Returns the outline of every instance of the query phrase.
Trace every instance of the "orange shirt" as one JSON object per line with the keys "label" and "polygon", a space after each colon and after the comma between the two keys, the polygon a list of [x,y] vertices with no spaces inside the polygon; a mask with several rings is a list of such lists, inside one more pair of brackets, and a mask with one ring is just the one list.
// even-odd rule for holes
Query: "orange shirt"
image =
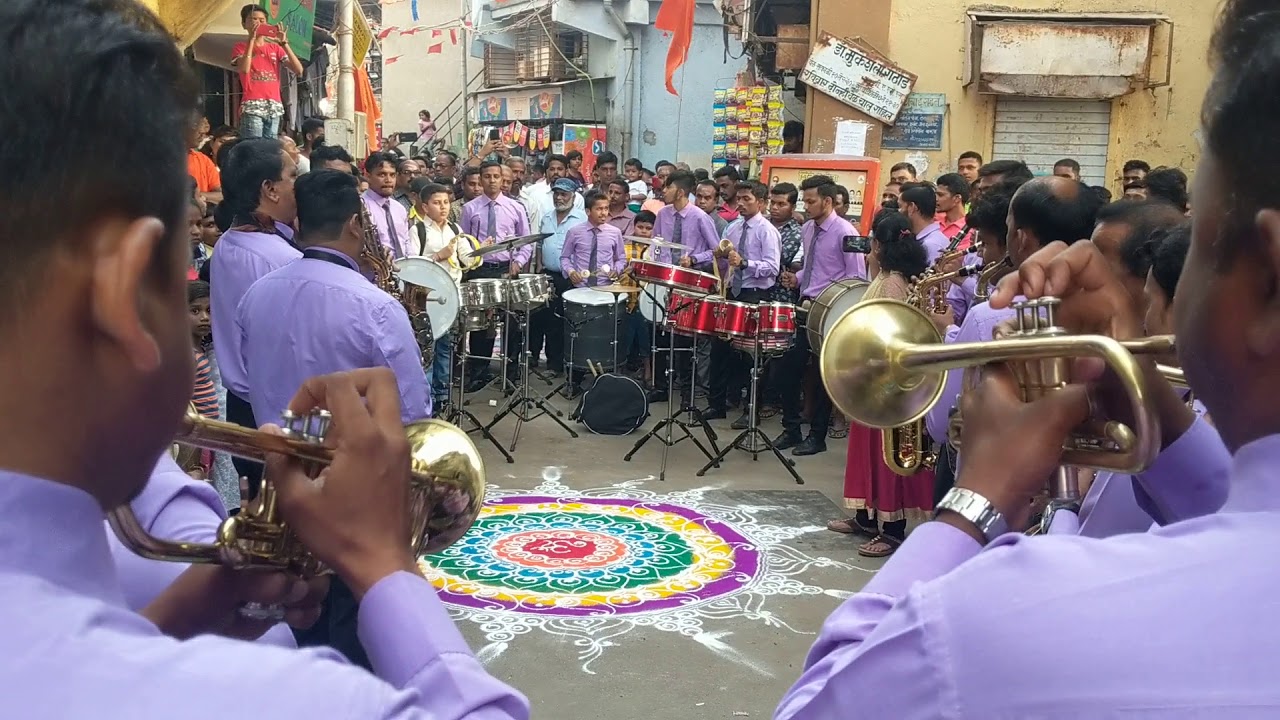
{"label": "orange shirt", "polygon": [[195,179],[199,191],[203,193],[220,191],[220,175],[218,169],[212,160],[202,153],[190,148],[188,158],[188,167],[189,175]]}

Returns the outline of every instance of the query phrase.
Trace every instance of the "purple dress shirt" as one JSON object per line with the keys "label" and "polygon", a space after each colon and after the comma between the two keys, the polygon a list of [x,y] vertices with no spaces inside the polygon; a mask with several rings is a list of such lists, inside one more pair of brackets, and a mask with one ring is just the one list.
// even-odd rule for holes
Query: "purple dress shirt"
{"label": "purple dress shirt", "polygon": [[921,241],[927,252],[927,261],[931,266],[950,244],[950,240],[942,231],[939,223],[933,222],[917,234],[917,238]]}
{"label": "purple dress shirt", "polygon": [[611,216],[607,221],[608,224],[616,228],[623,235],[628,235],[633,233],[634,218],[636,213],[628,208],[624,207],[623,210],[615,214],[611,211]]}
{"label": "purple dress shirt", "polygon": [[[744,263],[736,272],[741,275],[740,287],[750,289],[769,289],[775,285],[780,269],[781,259],[781,235],[777,228],[760,212],[748,219],[742,216],[735,220],[725,229],[724,238],[730,241],[735,249],[744,259]],[[746,227],[746,249],[744,253],[741,241]]]}
{"label": "purple dress shirt", "polygon": [[[1031,537],[1010,532],[983,548],[964,531],[937,521],[918,527],[869,583],[828,618],[806,661],[804,674],[783,698],[775,719],[845,717],[856,706],[859,715],[903,720],[945,718],[1271,718],[1280,713],[1280,692],[1273,669],[1280,658],[1270,620],[1280,584],[1273,570],[1273,549],[1280,541],[1280,436],[1270,436],[1241,447],[1231,462],[1228,498],[1220,511],[1142,533],[1096,539],[1070,535]],[[1213,434],[1189,432],[1168,449],[1193,464],[1220,455],[1220,440]]]}
{"label": "purple dress shirt", "polygon": [[[185,474],[169,454],[165,453],[159,460],[142,492],[131,501],[130,506],[140,525],[150,534],[161,539],[187,542],[214,543],[221,522],[227,518],[220,496],[210,483],[196,480]],[[153,601],[190,566],[182,563],[156,561],[140,557],[124,546],[109,528],[107,538],[127,608],[140,611]],[[296,649],[295,638],[287,625],[281,624],[269,629],[258,642]]]}
{"label": "purple dress shirt", "polygon": [[323,649],[292,650],[210,636],[176,642],[127,607],[107,542],[102,509],[93,497],[76,488],[11,472],[0,472],[0,504],[6,519],[0,528],[0,610],[10,619],[0,640],[0,689],[8,716],[46,719],[114,716],[142,720],[226,720],[227,704],[200,699],[243,697],[247,687],[271,689],[253,694],[253,715],[281,719],[341,718],[526,719],[530,714],[523,695],[489,675],[470,651],[428,580],[403,571],[386,577],[366,592],[358,610],[359,636],[378,677],[350,665],[335,651]]}
{"label": "purple dress shirt", "polygon": [[604,267],[608,266],[608,273],[620,273],[626,266],[628,262],[625,246],[621,232],[607,223],[595,227],[588,221],[574,226],[567,231],[560,258],[561,273],[567,278],[571,272],[576,271],[584,274],[590,271],[590,261],[594,238],[596,246],[596,275],[577,282],[575,287],[584,287],[590,285],[605,285],[614,282],[605,275]]}
{"label": "purple dress shirt", "polygon": [[[1009,308],[996,310],[984,302],[972,307],[966,315],[957,332],[947,334],[946,339],[947,343],[983,342],[991,340],[995,329],[999,324],[1016,316],[1015,311]],[[953,370],[948,372],[943,392],[926,416],[926,427],[931,437],[940,444],[946,444],[951,409],[956,406],[963,384],[965,372],[961,370]]]}
{"label": "purple dress shirt", "polygon": [[859,234],[850,223],[832,212],[820,225],[811,220],[805,223],[802,228],[803,267],[796,276],[802,299],[813,299],[834,282],[846,279],[867,279],[866,259],[862,253],[844,253],[843,248],[843,237]]}
{"label": "purple dress shirt", "polygon": [[404,258],[409,251],[410,245],[409,213],[405,206],[394,197],[385,197],[371,189],[364,192],[362,198],[381,243],[390,250],[396,259]]}
{"label": "purple dress shirt", "polygon": [[[951,283],[947,291],[946,299],[953,311],[953,319],[956,325],[961,325],[967,313],[972,306],[975,299],[977,283],[977,275],[965,277],[962,284],[958,285]],[[964,267],[974,267],[981,264],[981,256],[975,253],[965,256],[963,263]]]}
{"label": "purple dress shirt", "polygon": [[[494,240],[502,240],[530,234],[527,210],[518,201],[501,194],[494,200],[483,194],[464,204],[460,226],[465,234],[469,234],[483,242],[492,235]],[[533,245],[527,245],[516,250],[513,257],[509,250],[483,256],[485,264],[507,264],[513,260],[523,267],[527,266],[533,252]],[[490,204],[494,204],[494,215],[496,234],[489,232],[488,226],[489,208]]]}
{"label": "purple dress shirt", "polygon": [[[693,267],[706,266],[709,272],[713,252],[719,243],[720,237],[710,216],[691,202],[678,212],[673,205],[667,205],[657,213],[653,233],[655,237],[687,246],[689,250],[675,251],[670,248],[659,248],[654,255],[656,261],[676,265],[679,257],[690,256]],[[679,236],[677,239],[675,230],[677,214],[682,218]]]}
{"label": "purple dress shirt", "polygon": [[239,307],[236,323],[241,334],[242,362],[249,378],[250,400],[257,424],[276,422],[303,382],[311,377],[366,367],[386,367],[394,370],[400,390],[402,418],[407,423],[431,416],[432,398],[413,329],[403,306],[360,274],[353,259],[333,250],[318,247],[343,262],[339,264],[305,257],[264,277],[252,286]]}
{"label": "purple dress shirt", "polygon": [[[249,387],[241,357],[240,336],[235,324],[237,307],[250,286],[263,276],[296,260],[302,254],[284,238],[267,233],[252,233],[230,230],[221,235],[211,261],[210,276],[211,280],[210,315],[215,356],[222,374],[223,385],[243,399],[248,399]],[[278,229],[287,237],[292,237],[292,230],[280,223],[276,223]]]}

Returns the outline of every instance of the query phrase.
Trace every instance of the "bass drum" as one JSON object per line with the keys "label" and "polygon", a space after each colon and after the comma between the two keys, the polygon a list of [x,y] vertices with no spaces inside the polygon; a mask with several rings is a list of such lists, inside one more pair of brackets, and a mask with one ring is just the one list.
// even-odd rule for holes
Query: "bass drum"
{"label": "bass drum", "polygon": [[612,368],[614,355],[614,342],[620,335],[620,326],[626,310],[621,307],[624,297],[587,288],[574,288],[563,293],[564,309],[564,346],[571,368],[586,370],[594,365]]}
{"label": "bass drum", "polygon": [[447,269],[430,259],[423,257],[407,257],[396,261],[396,271],[402,286],[402,292],[407,304],[427,313],[435,336],[442,336],[450,331],[457,320],[461,306],[459,291]]}
{"label": "bass drum", "polygon": [[638,310],[647,321],[657,324],[662,324],[666,319],[666,313],[672,289],[652,282],[642,286],[642,291],[639,295],[638,302]]}
{"label": "bass drum", "polygon": [[848,279],[835,282],[830,285],[812,301],[805,326],[811,350],[816,355],[820,355],[822,341],[838,319],[849,309],[861,301],[869,287],[869,283],[859,279]]}

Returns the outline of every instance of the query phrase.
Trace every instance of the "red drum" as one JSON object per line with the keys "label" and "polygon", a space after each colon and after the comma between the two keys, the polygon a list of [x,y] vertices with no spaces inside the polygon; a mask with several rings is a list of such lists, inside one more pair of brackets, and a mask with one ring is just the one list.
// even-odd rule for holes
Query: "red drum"
{"label": "red drum", "polygon": [[754,305],[726,300],[723,305],[716,319],[716,334],[731,337],[754,337],[756,321]]}
{"label": "red drum", "polygon": [[720,286],[717,278],[713,275],[682,267],[645,260],[632,260],[628,266],[637,280],[652,282],[675,289],[697,294],[714,292]]}
{"label": "red drum", "polygon": [[696,298],[680,292],[672,292],[668,302],[668,319],[673,332],[684,335],[704,334],[709,335],[716,334],[716,322],[719,308],[726,302],[720,297]]}
{"label": "red drum", "polygon": [[767,335],[761,335],[755,338],[734,338],[729,342],[733,348],[750,354],[755,351],[757,340],[759,343],[759,351],[761,355],[769,356],[783,353],[790,349],[794,343],[795,336]]}
{"label": "red drum", "polygon": [[761,303],[757,306],[758,310],[758,319],[753,330],[764,335],[782,335],[793,336],[796,331],[796,306],[787,303],[771,302],[769,303]]}

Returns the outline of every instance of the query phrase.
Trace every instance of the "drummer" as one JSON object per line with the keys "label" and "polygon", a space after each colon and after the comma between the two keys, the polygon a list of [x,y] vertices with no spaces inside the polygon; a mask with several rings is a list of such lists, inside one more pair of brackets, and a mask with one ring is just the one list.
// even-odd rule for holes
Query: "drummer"
{"label": "drummer", "polygon": [[[739,181],[735,187],[735,197],[740,216],[726,227],[724,239],[715,253],[718,258],[724,258],[729,282],[729,299],[737,302],[753,304],[769,300],[770,291],[779,275],[781,259],[781,234],[762,212],[767,207],[769,192],[765,184],[754,181]],[[746,354],[734,351],[727,340],[716,338],[712,345],[709,406],[702,416],[707,419],[724,418],[727,414],[727,393],[731,389],[735,392],[746,385],[751,361]],[[746,429],[751,421],[748,402],[743,408],[743,413],[732,425],[733,429]]]}
{"label": "drummer", "polygon": [[[482,194],[467,202],[463,209],[461,225],[463,232],[478,239],[482,249],[503,240],[530,234],[527,213],[519,202],[502,194],[503,168],[498,162],[486,161],[480,167]],[[505,250],[489,253],[483,256],[482,264],[467,274],[466,279],[488,279],[516,277],[528,263],[533,251],[532,244],[513,250]],[[471,359],[468,375],[473,378],[466,392],[476,392],[488,384],[493,377],[490,365],[496,333],[493,329],[472,332],[469,338]],[[505,333],[508,363],[513,365],[522,345],[519,329],[509,324]]]}
{"label": "drummer", "polygon": [[[781,283],[786,287],[799,289],[802,304],[815,298],[832,283],[848,279],[868,279],[864,254],[844,252],[843,238],[857,234],[852,225],[833,211],[838,189],[830,177],[820,175],[807,178],[800,186],[808,220],[802,228],[803,268],[797,272],[786,271],[781,274]],[[808,438],[801,435],[801,389],[806,368],[813,357],[805,328],[798,328],[796,342],[782,359],[782,385],[779,389],[782,398],[784,430],[773,443],[779,450],[793,447],[792,454],[798,456],[810,455],[826,451],[826,436],[830,422],[831,402],[820,382],[815,385]]]}
{"label": "drummer", "polygon": [[683,267],[693,267],[710,271],[713,253],[717,248],[720,238],[709,215],[689,200],[697,184],[696,176],[690,171],[677,171],[668,176],[663,192],[667,205],[656,214],[654,236],[671,243],[682,245],[686,248],[659,248],[653,257],[659,262],[678,264]]}
{"label": "drummer", "polygon": [[587,210],[587,222],[576,225],[568,230],[560,259],[562,271],[574,287],[585,287],[605,285],[615,282],[627,265],[627,256],[621,232],[608,222],[610,213],[609,198],[606,194],[593,190],[585,194],[584,205]]}
{"label": "drummer", "polygon": [[[430,259],[446,269],[460,294],[463,269],[470,269],[480,265],[481,258],[471,256],[474,239],[463,234],[459,226],[449,220],[452,193],[449,187],[435,183],[427,178],[416,178],[410,182],[410,190],[415,203],[413,224],[410,228],[411,240],[409,253]],[[452,366],[452,332],[444,328],[432,328],[436,335],[433,363],[427,374],[432,389],[433,407],[437,415],[448,400]]]}

